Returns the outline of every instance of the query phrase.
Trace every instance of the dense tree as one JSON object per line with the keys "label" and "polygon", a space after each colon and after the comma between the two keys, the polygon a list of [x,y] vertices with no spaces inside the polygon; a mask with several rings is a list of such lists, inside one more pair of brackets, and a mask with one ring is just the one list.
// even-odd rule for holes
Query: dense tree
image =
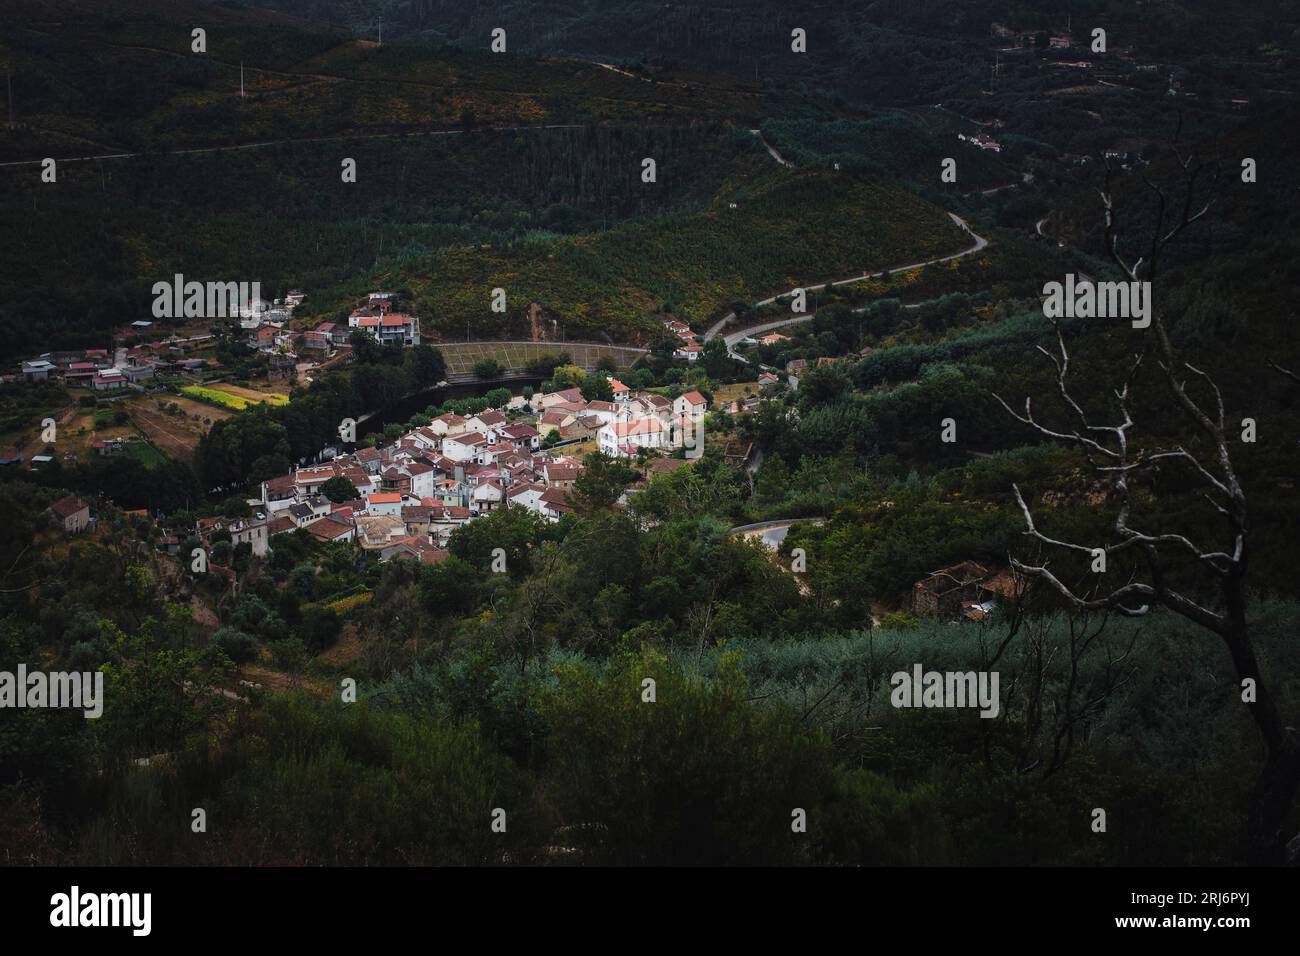
{"label": "dense tree", "polygon": [[333,503],[339,503],[359,498],[360,494],[356,487],[348,478],[341,476],[335,476],[326,481],[321,487],[320,492]]}

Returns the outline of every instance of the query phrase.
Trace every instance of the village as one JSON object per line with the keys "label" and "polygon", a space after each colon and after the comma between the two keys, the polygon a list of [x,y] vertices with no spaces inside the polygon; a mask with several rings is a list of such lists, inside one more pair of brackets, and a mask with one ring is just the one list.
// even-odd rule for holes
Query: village
{"label": "village", "polygon": [[[392,444],[359,448],[262,482],[260,497],[248,499],[254,515],[226,523],[221,518],[203,519],[196,530],[204,537],[225,530],[234,544],[247,544],[256,556],[274,548],[274,536],[301,529],[322,542],[354,542],[383,560],[404,556],[431,563],[445,557],[448,538],[457,527],[504,506],[522,507],[552,522],[573,511],[569,493],[584,469],[578,457],[543,453],[543,438],[578,425],[587,433],[594,433],[601,452],[614,458],[639,460],[684,448],[698,435],[708,404],[699,392],[687,392],[671,402],[659,395],[642,395],[611,379],[615,401],[584,401],[578,388],[512,399],[505,409],[491,409],[466,417],[448,413],[403,434]],[[327,490],[345,488],[355,497],[327,496]]]}
{"label": "village", "polygon": [[[389,444],[359,446],[261,482],[258,495],[247,500],[251,514],[242,518],[200,518],[193,531],[208,549],[228,535],[234,547],[245,543],[253,556],[263,556],[273,549],[275,536],[301,530],[322,542],[351,542],[384,560],[404,556],[431,563],[447,556],[447,540],[456,527],[507,505],[522,507],[552,522],[575,510],[568,495],[584,468],[578,456],[544,452],[543,441],[595,442],[600,452],[612,458],[636,461],[649,473],[663,468],[646,468],[647,459],[697,447],[708,403],[704,396],[692,389],[671,401],[660,395],[639,393],[610,378],[614,401],[585,401],[579,388],[512,397],[508,404],[467,416],[448,413],[408,431]],[[83,531],[89,522],[88,505],[67,500],[55,514],[67,532]],[[177,555],[182,538],[172,533],[161,538],[158,546]],[[683,466],[686,458],[664,458],[662,463]]]}
{"label": "village", "polygon": [[[637,468],[641,477],[620,494],[622,507],[655,476],[688,465],[702,453],[705,417],[712,412],[730,417],[751,411],[786,388],[794,392],[805,369],[835,364],[837,358],[789,359],[775,368],[757,363],[757,382],[705,389],[678,386],[675,397],[633,387],[602,371],[601,398],[588,399],[577,385],[547,391],[496,389],[495,407],[414,417],[400,433],[391,425],[360,440],[341,427],[340,441],[282,474],[258,482],[244,501],[248,508],[196,517],[192,528],[168,525],[155,537],[157,549],[187,562],[201,546],[204,564],[221,571],[239,552],[263,559],[275,551],[277,538],[300,531],[322,545],[345,544],[381,562],[404,559],[432,565],[449,558],[451,534],[474,520],[504,508],[521,508],[551,523],[577,511],[572,493],[592,452]],[[100,407],[126,395],[168,391],[216,405],[277,397],[231,385],[209,353],[218,330],[145,342],[153,323],[137,322],[117,336],[115,349],[48,352],[26,361],[9,381],[88,389],[91,402]],[[310,327],[293,317],[306,296],[293,290],[280,299],[251,301],[227,322],[228,332],[251,354],[264,359],[267,388],[309,383],[313,371],[345,367],[354,360],[355,333],[364,333],[382,346],[410,349],[422,344],[420,323],[392,292],[373,291],[356,303],[345,322],[318,322]],[[991,569],[969,562],[935,571],[915,584],[908,609],[918,616],[970,622],[983,621],[999,598],[1016,598],[1022,586],[1004,569]],[[691,370],[705,352],[694,329],[677,318],[663,320],[674,358]],[[50,506],[55,523],[72,535],[95,527],[90,503],[71,495]],[[138,449],[146,436],[128,435],[94,440],[93,453],[109,457]],[[761,328],[735,338],[741,347],[780,347],[791,341],[784,333]],[[753,452],[727,440],[721,456],[732,465],[747,466]],[[21,452],[0,448],[0,466],[23,465]],[[32,455],[27,467],[41,468],[52,456]],[[156,517],[139,510],[130,514],[148,522]]]}

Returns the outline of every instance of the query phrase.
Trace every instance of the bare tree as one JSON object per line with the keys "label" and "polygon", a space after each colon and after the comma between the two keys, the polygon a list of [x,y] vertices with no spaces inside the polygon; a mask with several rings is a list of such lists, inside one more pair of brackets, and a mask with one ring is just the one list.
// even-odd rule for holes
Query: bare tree
{"label": "bare tree", "polygon": [[1271,368],[1293,381],[1300,384],[1300,375],[1291,370],[1279,365],[1275,362],[1270,361],[1269,364]]}
{"label": "bare tree", "polygon": [[[1256,865],[1284,863],[1287,851],[1282,830],[1300,778],[1300,749],[1293,729],[1283,720],[1259,666],[1247,621],[1248,508],[1246,498],[1232,463],[1223,398],[1211,375],[1176,357],[1163,313],[1153,305],[1144,354],[1135,356],[1122,385],[1113,392],[1116,414],[1109,422],[1096,422],[1073,395],[1069,380],[1070,358],[1063,332],[1057,325],[1056,352],[1038,348],[1055,365],[1057,390],[1071,422],[1055,429],[1036,418],[1028,397],[1020,414],[998,396],[994,396],[1012,416],[1045,437],[1081,447],[1095,471],[1108,478],[1118,501],[1113,540],[1095,546],[1057,540],[1041,532],[1018,486],[1012,486],[1030,537],[1044,545],[1094,556],[1128,553],[1145,572],[1108,591],[1083,592],[1062,582],[1046,565],[1011,562],[1020,571],[1046,582],[1076,610],[1142,616],[1157,604],[1220,636],[1229,651],[1248,708],[1265,745],[1265,756],[1248,812],[1248,860]],[[1135,260],[1121,248],[1110,167],[1100,193],[1105,215],[1106,251],[1130,282],[1153,281],[1166,248],[1187,228],[1207,214],[1213,202],[1217,172],[1173,146],[1180,182],[1169,192],[1144,175],[1140,176],[1155,204],[1150,243]],[[1160,462],[1186,468],[1201,487],[1202,497],[1227,527],[1226,542],[1217,548],[1201,545],[1182,534],[1145,531],[1135,527],[1133,479]],[[1199,456],[1181,445],[1159,451],[1135,447],[1129,390],[1147,352],[1153,352],[1174,403],[1205,445]],[[1170,583],[1171,556],[1189,559],[1207,578],[1218,599],[1210,604]],[[1188,386],[1197,385],[1198,398]]]}

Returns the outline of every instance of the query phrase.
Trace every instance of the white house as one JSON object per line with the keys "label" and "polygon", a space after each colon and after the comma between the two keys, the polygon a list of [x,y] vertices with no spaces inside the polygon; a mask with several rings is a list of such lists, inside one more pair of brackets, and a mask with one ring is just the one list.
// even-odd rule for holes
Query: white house
{"label": "white house", "polygon": [[420,498],[432,497],[440,474],[433,466],[418,462],[414,462],[405,467],[410,479],[411,495]]}
{"label": "white house", "polygon": [[366,513],[372,516],[385,516],[400,517],[401,509],[404,502],[402,494],[389,492],[390,493],[373,493],[366,496]]}
{"label": "white house", "polygon": [[673,411],[673,402],[661,395],[647,393],[640,395],[627,405],[633,417],[648,417],[653,416],[665,421],[672,417]]}
{"label": "white house", "polygon": [[613,394],[613,400],[617,403],[625,403],[631,398],[631,389],[626,385],[616,379],[611,377],[609,381]]}
{"label": "white house", "polygon": [[618,419],[620,411],[619,407],[613,403],[600,400],[594,400],[589,402],[584,411],[584,415],[589,415],[598,418],[602,424],[609,424]]}
{"label": "white house", "polygon": [[422,451],[439,451],[445,433],[439,433],[431,426],[423,426],[415,429],[407,434],[404,439],[411,441]]}
{"label": "white house", "polygon": [[303,529],[322,542],[349,542],[355,539],[356,526],[353,522],[336,513],[331,513],[308,525]]}
{"label": "white house", "polygon": [[475,432],[468,432],[445,437],[443,441],[442,454],[456,462],[461,463],[476,460],[482,448],[489,443],[483,434]]}
{"label": "white house", "polygon": [[508,492],[508,499],[511,505],[524,507],[539,514],[543,514],[542,496],[546,490],[546,485],[531,482],[512,485]]}
{"label": "white house", "polygon": [[441,437],[466,431],[466,420],[462,417],[453,413],[446,413],[433,419],[428,428],[436,435]]}
{"label": "white house", "polygon": [[516,450],[515,446],[507,442],[497,442],[481,447],[478,460],[482,465],[495,466],[499,459],[514,454]]}
{"label": "white house", "polygon": [[634,457],[639,448],[661,448],[665,445],[664,426],[660,419],[648,417],[626,422],[617,422],[601,427],[597,434],[599,447],[602,453],[612,457]]}
{"label": "white house", "polygon": [[299,496],[305,496],[317,493],[324,484],[336,475],[333,467],[320,467],[299,470],[293,480]]}
{"label": "white house", "polygon": [[367,332],[384,344],[396,344],[404,346],[415,346],[420,344],[419,319],[413,316],[396,314],[370,315],[355,313],[349,316],[349,327]]}
{"label": "white house", "polygon": [[262,482],[262,503],[267,511],[271,513],[279,512],[292,506],[296,501],[296,493],[293,476],[289,474]]}
{"label": "white house", "polygon": [[504,497],[504,493],[500,484],[495,478],[481,483],[475,488],[471,496],[471,509],[478,513],[485,513],[493,510],[500,505]]}
{"label": "white house", "polygon": [[465,430],[479,432],[489,436],[494,432],[505,426],[507,422],[506,417],[497,410],[486,410],[468,418],[465,423]]}
{"label": "white house", "polygon": [[692,390],[678,397],[673,403],[673,415],[677,418],[688,418],[693,422],[698,423],[703,420],[707,407],[707,401],[698,391]]}

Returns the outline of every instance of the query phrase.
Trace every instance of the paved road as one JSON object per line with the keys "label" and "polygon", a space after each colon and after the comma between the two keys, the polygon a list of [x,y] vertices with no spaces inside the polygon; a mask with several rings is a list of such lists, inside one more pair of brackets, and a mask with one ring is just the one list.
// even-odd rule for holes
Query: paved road
{"label": "paved road", "polygon": [[[1037,234],[1041,237],[1047,239],[1053,238],[1044,232],[1043,226],[1049,220],[1053,214],[1054,210],[1049,212],[1035,223],[1035,227]],[[1058,247],[1064,248],[1066,244],[1063,240],[1057,239]]]}
{"label": "paved road", "polygon": [[1000,186],[987,189],[980,191],[980,195],[989,196],[1008,189],[1016,188],[1022,185],[1029,185],[1033,180],[1033,174],[1029,172],[1024,172],[1020,181],[1007,184]]}
{"label": "paved road", "polygon": [[[880,272],[870,273],[822,284],[800,287],[805,291],[823,290],[829,287],[845,285],[919,268],[934,263],[939,263],[961,258],[984,249],[989,245],[989,241],[975,233],[964,219],[951,212],[948,214],[958,226],[975,240],[971,246],[957,253],[891,268]],[[723,336],[731,357],[746,361],[732,350],[736,343],[751,335],[810,320],[814,316],[808,313],[747,328]],[[704,335],[706,341],[716,337],[727,324],[735,318],[734,312],[729,313],[712,326]],[[757,306],[768,305],[780,299],[792,297],[797,290],[791,290],[754,303]]]}

